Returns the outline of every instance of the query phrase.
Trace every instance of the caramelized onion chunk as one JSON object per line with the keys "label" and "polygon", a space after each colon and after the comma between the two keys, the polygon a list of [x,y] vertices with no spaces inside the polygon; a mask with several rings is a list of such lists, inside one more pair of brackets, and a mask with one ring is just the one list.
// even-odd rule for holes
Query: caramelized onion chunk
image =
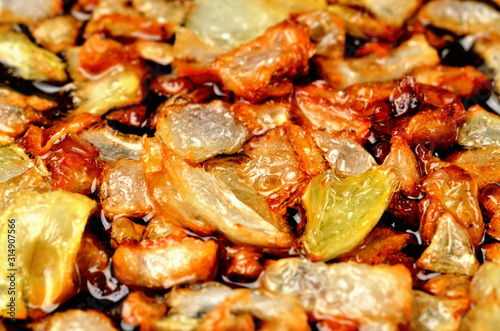
{"label": "caramelized onion chunk", "polygon": [[113,268],[117,279],[129,286],[144,287],[154,289],[167,289],[177,284],[192,282],[202,282],[211,278],[217,270],[217,260],[218,244],[212,240],[204,241],[190,237],[182,238],[170,236],[154,239],[148,239],[137,242],[129,242],[123,243],[118,247],[113,256]]}
{"label": "caramelized onion chunk", "polygon": [[436,50],[429,44],[424,35],[416,35],[411,38],[392,50],[387,56],[380,58],[376,54],[371,54],[361,58],[339,59],[332,59],[318,58],[316,62],[319,71],[322,77],[326,79],[332,86],[342,89],[353,84],[380,81],[388,81],[398,79],[409,73],[420,66],[431,65],[435,65],[439,63],[439,57]]}
{"label": "caramelized onion chunk", "polygon": [[286,21],[267,30],[262,36],[223,55],[213,63],[212,67],[220,77],[225,88],[252,102],[256,102],[271,96],[281,96],[290,92],[292,85],[288,79],[308,71],[308,60],[314,55],[315,47],[310,41],[307,29],[301,25]]}

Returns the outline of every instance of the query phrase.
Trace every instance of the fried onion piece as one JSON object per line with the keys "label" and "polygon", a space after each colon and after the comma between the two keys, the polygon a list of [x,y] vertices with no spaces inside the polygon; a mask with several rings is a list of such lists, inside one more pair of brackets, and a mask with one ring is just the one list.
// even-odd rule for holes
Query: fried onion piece
{"label": "fried onion piece", "polygon": [[214,61],[227,51],[204,41],[194,32],[184,27],[179,27],[176,32],[174,45],[173,46],[173,52],[175,59],[180,60],[188,61],[195,66],[208,68],[211,64]]}
{"label": "fried onion piece", "polygon": [[441,297],[452,299],[468,299],[469,295],[470,277],[459,275],[446,274],[442,274],[432,278],[423,285],[422,289],[436,296]]}
{"label": "fried onion piece", "polygon": [[484,255],[485,261],[487,261],[495,263],[496,265],[500,265],[500,244],[499,242],[495,242],[483,246],[481,249]]}
{"label": "fried onion piece", "polygon": [[310,141],[305,141],[305,150],[296,140],[292,144],[292,130],[303,130],[299,127],[291,124],[271,129],[265,135],[253,138],[244,147],[245,154],[250,157],[250,161],[239,168],[239,175],[262,196],[266,199],[271,209],[279,214],[283,214],[286,207],[295,203],[310,178],[309,173],[313,173],[324,166],[322,155],[315,150],[315,146],[307,145]]}
{"label": "fried onion piece", "polygon": [[390,172],[383,168],[368,170],[362,174],[356,174],[343,177],[330,170],[326,171],[312,180],[302,198],[302,204],[306,212],[307,222],[301,240],[310,259],[316,261],[327,261],[347,252],[360,244],[375,226],[386,209],[396,188],[396,182]]}
{"label": "fried onion piece", "polygon": [[125,217],[119,217],[113,220],[111,228],[110,240],[111,246],[115,249],[125,241],[138,241],[140,240],[145,227],[142,225],[135,223],[129,219]]}
{"label": "fried onion piece", "polygon": [[4,134],[13,138],[17,138],[23,134],[28,128],[30,123],[45,124],[49,123],[45,118],[43,114],[44,111],[49,110],[57,106],[56,102],[36,96],[26,96],[8,88],[0,88],[0,134]]}
{"label": "fried onion piece", "polygon": [[373,17],[363,10],[359,10],[349,7],[338,5],[330,5],[327,9],[328,11],[344,20],[346,32],[350,35],[358,38],[367,39],[378,38],[390,41],[395,41],[399,39],[404,32],[400,29],[388,24],[379,18]]}
{"label": "fried onion piece", "polygon": [[61,83],[66,81],[68,77],[65,71],[65,65],[63,61],[53,53],[45,49],[39,47],[34,43],[25,35],[21,32],[17,32],[8,26],[0,26],[0,63],[6,66],[14,69],[14,73],[23,79],[28,80],[49,81]]}
{"label": "fried onion piece", "polygon": [[102,312],[95,310],[87,310],[71,309],[62,312],[58,312],[38,322],[32,323],[28,326],[36,331],[50,331],[79,330],[90,330],[111,331],[115,331],[119,330],[115,327],[113,322]]}
{"label": "fried onion piece", "polygon": [[36,24],[32,31],[33,36],[37,42],[45,48],[55,53],[59,53],[70,47],[74,46],[76,44],[79,33],[79,29],[81,24],[74,16],[65,15],[63,16],[59,16],[45,20]]}
{"label": "fried onion piece", "polygon": [[[262,321],[262,326],[259,330],[267,331],[276,330],[293,331],[310,330],[304,310],[296,300],[285,295],[265,293],[256,290],[240,289],[234,290],[217,282],[208,282],[201,285],[184,288],[175,287],[167,296],[167,302],[171,309],[169,319],[188,318],[198,318],[203,326],[202,330],[219,330],[218,325],[225,326],[229,323],[234,325],[235,319],[239,314],[250,314]],[[228,330],[240,330],[234,328]]]}
{"label": "fried onion piece", "polygon": [[131,1],[123,0],[100,0],[95,9],[93,10],[91,19],[85,28],[84,35],[86,38],[95,33],[106,33],[114,37],[126,37],[150,40],[166,40],[172,36],[176,28],[184,18],[185,12],[184,6],[181,1],[141,0],[135,0]]}
{"label": "fried onion piece", "polygon": [[500,183],[500,147],[489,147],[481,149],[475,149],[457,152],[451,155],[444,160],[458,166],[468,172],[475,180],[479,189],[483,188],[489,184]]}
{"label": "fried onion piece", "polygon": [[144,169],[141,161],[123,159],[119,159],[115,162],[105,166],[101,175],[101,184],[99,194],[104,212],[107,217],[112,218],[119,216],[137,218],[145,216],[153,210],[147,194],[146,179],[144,175]]}
{"label": "fried onion piece", "polygon": [[494,215],[499,208],[500,210],[500,185],[495,183],[496,184],[490,184],[485,186],[481,191],[479,197],[479,201],[483,214],[487,219],[491,219]]}
{"label": "fried onion piece", "polygon": [[373,157],[358,143],[352,139],[341,137],[335,137],[324,131],[315,130],[311,133],[317,146],[324,152],[324,157],[333,169],[345,174],[360,174],[376,166],[377,164]]}
{"label": "fried onion piece", "polygon": [[423,22],[442,29],[448,30],[458,35],[463,35],[479,33],[487,33],[500,34],[500,12],[487,4],[477,1],[472,1],[441,0],[429,2],[419,11],[418,18]]}
{"label": "fried onion piece", "polygon": [[[450,224],[456,222],[466,230],[474,249],[478,246],[482,239],[484,231],[484,225],[478,201],[478,192],[477,185],[473,178],[466,172],[458,167],[454,165],[435,170],[423,178],[420,185],[421,191],[425,194],[425,198],[419,202],[419,210],[421,229],[421,235],[424,242],[429,242],[433,237],[442,214],[450,214],[450,217],[447,216],[443,225],[447,225],[451,229]],[[447,221],[451,217],[453,221]],[[443,231],[447,228],[443,226]]]}
{"label": "fried onion piece", "polygon": [[17,1],[2,0],[0,3],[0,22],[5,23],[23,23],[27,24],[55,16],[59,12],[63,9],[63,0],[49,0],[51,1],[43,0]]}
{"label": "fried onion piece", "polygon": [[351,100],[345,92],[336,90],[323,82],[319,81],[303,87],[296,87],[293,95],[292,112],[293,115],[301,125],[313,129],[325,128],[328,132],[333,133],[344,130],[354,130],[361,139],[366,138],[369,132],[370,122],[364,118],[363,108],[357,106],[355,102]]}
{"label": "fried onion piece", "polygon": [[500,285],[498,281],[500,278],[500,266],[494,264],[490,262],[484,262],[472,280],[470,290],[471,296],[474,304],[462,319],[460,330],[492,330],[496,329],[500,322]]}
{"label": "fried onion piece", "polygon": [[267,30],[264,35],[223,55],[219,59],[212,63],[212,67],[220,77],[225,88],[252,102],[257,102],[271,96],[281,96],[289,93],[292,86],[289,79],[300,74],[305,74],[308,70],[308,60],[314,55],[316,47],[310,42],[308,29],[300,25],[286,21]]}
{"label": "fried onion piece", "polygon": [[402,2],[397,0],[337,0],[338,3],[351,6],[360,6],[365,8],[372,12],[373,14],[389,24],[400,28],[405,22],[418,8],[422,2],[421,0],[411,0]]}
{"label": "fried onion piece", "polygon": [[316,51],[315,55],[319,55],[329,58],[341,58],[344,56],[346,35],[345,31],[344,22],[341,18],[325,10],[319,10],[307,13],[298,16],[295,20],[300,23],[307,25],[309,28],[310,39],[316,44]]}
{"label": "fried onion piece", "polygon": [[420,175],[417,160],[408,144],[402,137],[394,136],[391,140],[391,150],[384,161],[384,165],[395,170],[396,175],[399,181],[399,190],[407,196],[418,196],[415,191],[420,180]]}
{"label": "fried onion piece", "polygon": [[168,215],[179,224],[201,234],[211,234],[216,230],[224,235],[232,242],[255,245],[260,247],[287,248],[292,245],[293,239],[286,229],[280,229],[261,217],[258,213],[238,199],[227,185],[213,175],[201,169],[191,167],[165,145],[154,139],[145,139],[144,144],[143,159],[149,194],[156,206],[164,215]]}
{"label": "fried onion piece", "polygon": [[118,131],[105,124],[98,124],[84,131],[80,135],[81,138],[95,146],[100,151],[100,159],[109,162],[115,162],[120,158],[134,160],[139,160],[140,158],[142,147],[142,138],[133,134],[125,134]]}
{"label": "fried onion piece", "polygon": [[136,291],[129,294],[123,303],[121,314],[122,320],[129,325],[136,326],[141,326],[141,328],[145,328],[158,319],[165,315],[167,309],[167,305],[162,297],[152,297],[141,291]]}
{"label": "fried onion piece", "polygon": [[391,51],[387,56],[380,58],[375,54],[368,55],[362,58],[338,59],[334,59],[316,58],[316,64],[320,75],[329,82],[333,86],[341,89],[354,84],[381,81],[388,81],[401,78],[415,69],[421,66],[438,64],[440,60],[436,50],[429,44],[423,35],[415,35]]}
{"label": "fried onion piece", "polygon": [[474,96],[478,94],[483,97],[487,98],[491,89],[491,84],[487,76],[472,66],[458,67],[453,67],[441,65],[433,66],[419,67],[411,73],[415,78],[418,83],[430,85],[443,88],[451,91],[455,93],[461,98],[465,98]]}
{"label": "fried onion piece", "polygon": [[411,330],[433,331],[434,330],[458,330],[462,316],[469,308],[469,301],[465,299],[450,299],[434,296],[418,290],[412,290],[412,315]]}
{"label": "fried onion piece", "polygon": [[457,140],[460,145],[469,148],[480,148],[490,146],[500,147],[500,116],[487,111],[479,105],[475,105],[470,107],[466,114],[466,122],[460,127]]}
{"label": "fried onion piece", "polygon": [[450,213],[443,213],[438,217],[436,229],[430,244],[422,254],[417,262],[418,267],[436,272],[468,275],[472,275],[477,271],[479,264],[475,256],[473,248],[466,230],[454,218]]}
{"label": "fried onion piece", "polygon": [[250,281],[257,279],[264,269],[261,262],[263,258],[261,253],[255,247],[239,246],[227,248],[227,254],[228,264],[225,272],[230,279]]}
{"label": "fried onion piece", "polygon": [[282,102],[270,100],[260,104],[252,104],[244,102],[236,102],[231,105],[230,111],[236,119],[246,127],[250,135],[254,136],[261,135],[274,128],[284,124],[290,121],[290,104]]}
{"label": "fried onion piece", "polygon": [[134,44],[136,50],[138,54],[142,59],[151,61],[159,64],[165,66],[169,65],[173,61],[174,57],[174,53],[172,45],[165,42],[161,42],[141,40],[137,40]]}
{"label": "fried onion piece", "polygon": [[188,16],[186,22],[186,27],[198,35],[200,39],[209,44],[226,49],[232,49],[255,39],[265,33],[265,30],[286,19],[289,13],[283,5],[291,4],[289,0],[283,4],[273,5],[272,1],[258,0],[239,0],[237,4],[223,0],[204,0],[202,1],[197,1]]}
{"label": "fried onion piece", "polygon": [[117,279],[127,285],[157,289],[167,289],[178,284],[194,282],[202,282],[211,278],[217,270],[217,260],[218,244],[212,240],[204,241],[190,237],[180,238],[171,236],[154,239],[148,239],[137,242],[130,242],[122,243],[116,250],[113,256],[113,268]]}
{"label": "fried onion piece", "polygon": [[268,261],[262,281],[263,288],[272,292],[290,295],[297,298],[307,312],[318,319],[331,317],[348,319],[357,322],[363,326],[378,325],[382,324],[397,329],[397,325],[405,325],[410,322],[411,306],[411,273],[402,265],[393,266],[381,265],[373,266],[351,263],[335,263],[330,265],[320,262],[314,263],[302,258],[286,258],[275,261]]}
{"label": "fried onion piece", "polygon": [[488,224],[487,231],[488,234],[497,240],[500,239],[500,211],[498,208],[497,210],[491,219],[490,223]]}
{"label": "fried onion piece", "polygon": [[15,223],[16,244],[24,249],[16,251],[15,269],[18,269],[15,279],[9,279],[7,269],[12,269],[12,265],[8,266],[7,236],[1,237],[2,259],[0,263],[3,271],[0,283],[0,301],[2,305],[1,315],[7,318],[8,304],[12,295],[8,295],[10,281],[15,283],[16,318],[22,319],[31,318],[39,318],[53,311],[61,304],[73,296],[78,290],[75,278],[77,274],[75,268],[77,255],[83,233],[88,219],[96,209],[96,203],[83,195],[62,190],[39,192],[32,190],[25,190],[14,194],[8,207],[2,211],[0,228],[6,234],[10,224]]}
{"label": "fried onion piece", "polygon": [[[487,66],[491,71],[491,75],[495,83],[495,92],[500,95],[500,61],[498,55],[500,51],[500,37],[496,36],[494,37],[483,37],[478,39],[474,45],[473,49],[484,61]],[[500,26],[500,18],[496,21]]]}
{"label": "fried onion piece", "polygon": [[342,262],[353,261],[359,263],[374,265],[388,262],[390,256],[400,252],[402,248],[403,248],[412,241],[412,236],[408,233],[399,233],[389,228],[381,227],[375,227],[370,233],[358,246],[347,253],[340,256],[338,260]]}
{"label": "fried onion piece", "polygon": [[160,108],[160,115],[157,115],[156,135],[162,139],[168,146],[190,162],[195,163],[199,163],[220,154],[233,154],[238,152],[241,148],[246,139],[247,133],[243,125],[236,123],[229,111],[229,105],[217,100],[215,100],[207,104],[198,104],[172,105]]}

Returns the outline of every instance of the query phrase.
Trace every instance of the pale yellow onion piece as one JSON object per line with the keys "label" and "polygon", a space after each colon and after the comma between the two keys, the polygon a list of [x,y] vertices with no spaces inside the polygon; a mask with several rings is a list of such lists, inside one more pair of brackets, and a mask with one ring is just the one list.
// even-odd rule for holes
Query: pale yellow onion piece
{"label": "pale yellow onion piece", "polygon": [[322,262],[315,263],[305,259],[297,258],[287,258],[269,262],[262,278],[262,288],[271,292],[290,295],[297,298],[307,312],[318,318],[327,316],[347,318],[359,322],[362,326],[369,325],[392,325],[391,331],[397,324],[406,324],[410,319],[412,282],[410,273],[403,265],[391,266],[386,265],[370,266],[365,264],[347,263],[336,263],[329,265]]}
{"label": "pale yellow onion piece", "polygon": [[471,298],[475,304],[466,314],[462,319],[459,331],[492,330],[496,330],[500,324],[500,266],[490,262],[485,262],[480,268],[472,280],[470,291]]}
{"label": "pale yellow onion piece", "polygon": [[75,92],[74,102],[77,107],[71,114],[75,115],[86,112],[95,115],[100,116],[112,109],[140,103],[142,99],[142,84],[143,74],[141,71],[127,68],[121,65],[117,65],[104,73],[93,79],[77,83],[77,88]]}
{"label": "pale yellow onion piece", "polygon": [[493,146],[500,147],[500,116],[496,114],[487,111],[478,105],[470,107],[466,114],[466,121],[460,128],[458,134],[458,144],[467,148],[480,148],[488,146]]}
{"label": "pale yellow onion piece", "polygon": [[8,180],[21,174],[33,165],[33,162],[29,158],[27,154],[20,148],[16,145],[9,145],[4,147],[0,147],[0,184]]}
{"label": "pale yellow onion piece", "polygon": [[417,290],[412,290],[412,315],[411,330],[427,331],[444,330],[457,330],[460,324],[460,319],[462,315],[468,307],[468,299],[449,299],[445,297],[439,297]]}
{"label": "pale yellow onion piece", "polygon": [[52,81],[59,82],[64,82],[68,79],[65,69],[65,63],[56,55],[49,51],[39,47],[35,44],[26,36],[22,32],[17,32],[6,26],[0,27],[0,63],[15,70],[15,73],[25,80]]}
{"label": "pale yellow onion piece", "polygon": [[82,234],[84,230],[88,219],[96,207],[96,203],[87,197],[80,194],[60,190],[41,193],[34,191],[23,191],[16,194],[12,203],[0,214],[0,230],[4,235],[0,237],[0,265],[1,269],[0,288],[0,300],[2,316],[8,317],[6,307],[10,299],[8,294],[9,282],[7,276],[12,265],[8,265],[8,244],[7,231],[11,229],[9,220],[15,219],[15,241],[16,295],[17,318],[26,318],[26,308],[43,311],[49,313],[74,294],[76,289],[74,284],[76,256],[79,249]]}
{"label": "pale yellow onion piece", "polygon": [[441,0],[428,2],[420,11],[418,15],[419,19],[427,23],[439,28],[451,31],[458,35],[462,35],[480,33],[489,33],[500,34],[500,12],[487,4],[477,1],[469,1]]}
{"label": "pale yellow onion piece", "polygon": [[306,212],[307,222],[301,239],[310,258],[317,261],[327,261],[351,250],[364,239],[378,222],[388,205],[396,188],[397,182],[388,170],[372,169],[360,174],[342,177],[329,170],[314,178],[309,185],[302,199],[302,204]]}
{"label": "pale yellow onion piece", "polygon": [[186,27],[197,34],[201,39],[213,45],[227,49],[231,49],[248,42],[260,36],[270,27],[288,18],[288,11],[284,8],[270,4],[264,0],[197,0],[194,7],[188,16],[186,22]]}
{"label": "pale yellow onion piece", "polygon": [[404,1],[398,0],[338,0],[339,3],[352,6],[360,6],[365,8],[372,12],[376,16],[383,20],[389,24],[400,28],[410,16],[415,12],[422,2],[422,0],[408,0]]}
{"label": "pale yellow onion piece", "polygon": [[450,213],[444,213],[438,221],[437,228],[430,244],[422,254],[417,263],[418,267],[437,272],[457,274],[472,275],[477,271],[479,264],[476,258],[466,230],[459,224],[458,224]]}

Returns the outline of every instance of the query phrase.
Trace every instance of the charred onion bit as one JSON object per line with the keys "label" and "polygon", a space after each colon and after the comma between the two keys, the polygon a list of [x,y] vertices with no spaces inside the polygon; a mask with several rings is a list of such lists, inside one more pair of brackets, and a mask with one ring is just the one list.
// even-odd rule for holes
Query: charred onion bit
{"label": "charred onion bit", "polygon": [[256,102],[272,96],[280,96],[288,94],[292,87],[291,79],[298,75],[306,74],[309,68],[308,61],[314,54],[316,47],[310,42],[308,28],[298,24],[286,21],[267,30],[264,35],[223,55],[212,64],[212,68],[217,72],[221,79],[225,88],[252,102]]}

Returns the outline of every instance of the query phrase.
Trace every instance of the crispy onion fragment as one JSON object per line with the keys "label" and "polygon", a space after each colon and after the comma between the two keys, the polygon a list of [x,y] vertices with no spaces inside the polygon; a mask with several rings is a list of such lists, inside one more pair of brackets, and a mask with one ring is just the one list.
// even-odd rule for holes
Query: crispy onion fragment
{"label": "crispy onion fragment", "polygon": [[389,204],[396,187],[396,182],[391,173],[383,169],[371,169],[362,174],[350,175],[346,177],[342,177],[329,170],[313,179],[309,185],[302,199],[302,203],[306,213],[307,221],[303,235],[301,239],[310,258],[316,261],[327,261],[349,251],[361,242],[369,233],[377,223]]}
{"label": "crispy onion fragment", "polygon": [[[219,283],[209,282],[200,286],[188,288],[174,288],[167,297],[168,304],[171,309],[169,319],[181,316],[191,318],[205,317],[200,318],[201,330],[211,330],[210,326],[215,327],[214,321],[218,321],[223,325],[236,315],[248,313],[263,321],[263,326],[258,330],[274,330],[293,331],[310,330],[304,310],[296,300],[286,295],[263,293],[256,290],[240,289],[234,290]],[[216,313],[223,311],[227,313],[217,317]]]}
{"label": "crispy onion fragment", "polygon": [[0,63],[8,67],[13,68],[18,76],[26,80],[50,81],[59,82],[65,82],[68,78],[65,69],[65,65],[62,60],[53,53],[49,51],[39,47],[30,40],[27,36],[20,32],[15,31],[11,28],[3,25],[0,29]]}
{"label": "crispy onion fragment", "polygon": [[176,220],[179,224],[201,234],[210,234],[216,230],[224,235],[233,242],[250,244],[261,247],[286,248],[292,245],[293,240],[290,234],[282,231],[264,219],[251,208],[240,201],[225,184],[213,175],[201,169],[191,167],[165,145],[154,139],[145,139],[142,158],[144,165],[149,194],[160,211]]}
{"label": "crispy onion fragment", "polygon": [[462,35],[487,32],[495,34],[500,34],[500,12],[496,10],[492,7],[482,2],[476,1],[439,0],[428,2],[421,10],[418,15],[419,19],[424,22],[439,28],[448,30],[458,35]]}
{"label": "crispy onion fragment", "polygon": [[380,81],[387,81],[402,78],[405,74],[409,73],[419,66],[430,65],[435,65],[439,63],[439,57],[436,50],[429,44],[424,35],[416,35],[411,38],[389,52],[387,56],[380,58],[375,54],[371,54],[361,58],[355,59],[333,59],[318,58],[316,61],[320,74],[333,86],[339,88],[344,88],[353,84]]}
{"label": "crispy onion fragment", "polygon": [[411,275],[403,265],[391,266],[384,265],[370,266],[364,264],[346,263],[335,263],[330,265],[320,262],[315,263],[304,259],[296,258],[287,258],[270,262],[267,266],[262,281],[263,288],[272,292],[290,295],[295,297],[299,300],[306,311],[319,319],[340,317],[353,320],[367,327],[371,325],[375,327],[384,325],[394,329],[399,324],[405,325],[409,322],[411,310]]}
{"label": "crispy onion fragment", "polygon": [[391,41],[395,41],[403,34],[402,30],[388,24],[379,18],[373,17],[364,11],[345,6],[337,5],[330,5],[327,9],[329,12],[339,17],[344,21],[347,34],[364,39],[378,38]]}
{"label": "crispy onion fragment", "polygon": [[161,109],[161,113],[157,116],[157,130],[156,135],[160,137],[170,148],[174,150],[186,159],[193,163],[199,163],[219,154],[233,154],[239,151],[246,139],[247,133],[243,125],[236,123],[228,110],[229,106],[225,103],[216,100],[206,104],[198,104],[176,105],[167,106]]}
{"label": "crispy onion fragment", "polygon": [[45,20],[36,24],[32,31],[33,36],[37,42],[45,48],[55,53],[59,53],[70,47],[74,46],[76,44],[79,33],[79,28],[81,24],[77,19],[69,15],[65,15],[63,16],[57,16],[53,18]]}
{"label": "crispy onion fragment", "polygon": [[314,54],[316,49],[310,40],[307,28],[301,25],[286,21],[267,30],[262,36],[223,55],[213,63],[212,67],[220,77],[225,88],[252,102],[257,102],[271,96],[279,96],[287,94],[291,90],[292,84],[288,79],[308,71],[308,61]]}
{"label": "crispy onion fragment", "polygon": [[191,282],[202,282],[211,278],[216,273],[218,245],[214,240],[204,241],[189,237],[182,238],[170,236],[153,239],[147,239],[136,242],[124,242],[116,250],[113,256],[113,269],[117,279],[129,286],[144,287],[155,289],[167,289],[175,285]]}
{"label": "crispy onion fragment", "polygon": [[339,3],[347,5],[358,6],[364,7],[381,19],[390,24],[397,27],[401,27],[404,23],[416,10],[420,5],[422,1],[418,0],[401,1],[399,0],[338,0]]}
{"label": "crispy onion fragment", "polygon": [[8,241],[7,235],[1,237],[0,242],[2,258],[1,262],[3,273],[0,282],[0,302],[2,302],[2,316],[7,316],[9,298],[8,291],[10,282],[14,280],[16,288],[16,318],[25,319],[28,315],[32,318],[41,316],[54,310],[62,303],[75,294],[77,289],[74,283],[76,258],[84,229],[88,219],[96,207],[96,203],[90,199],[82,195],[61,190],[46,192],[22,191],[14,195],[12,203],[2,212],[0,227],[3,233],[7,234],[11,224],[15,223],[16,246],[22,248],[16,251],[15,269],[18,269],[15,279],[8,279],[7,269],[13,268],[8,263],[7,255],[8,251]]}
{"label": "crispy onion fragment", "polygon": [[500,116],[489,112],[478,105],[470,107],[466,114],[466,122],[460,127],[458,135],[458,144],[467,148],[480,148],[490,146],[500,147]]}
{"label": "crispy onion fragment", "polygon": [[71,330],[76,331],[87,330],[116,331],[118,330],[110,319],[103,313],[96,310],[85,310],[72,309],[62,312],[58,312],[53,315],[42,320],[41,321],[30,324],[30,328],[36,331],[60,331]]}

